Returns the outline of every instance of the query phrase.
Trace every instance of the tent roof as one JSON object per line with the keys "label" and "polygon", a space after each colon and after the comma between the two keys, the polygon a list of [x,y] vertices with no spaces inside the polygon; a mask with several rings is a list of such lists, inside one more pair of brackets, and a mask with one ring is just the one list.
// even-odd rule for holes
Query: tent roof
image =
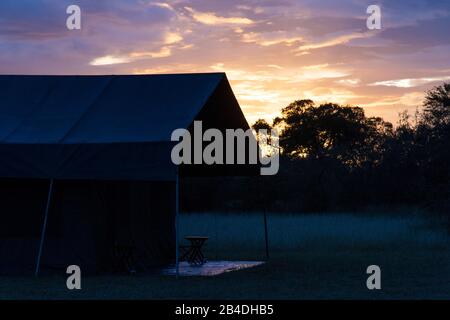
{"label": "tent roof", "polygon": [[111,76],[36,76],[0,75],[0,143],[57,143],[62,144],[85,143],[109,143],[167,141],[174,128],[187,128],[205,104],[218,85],[220,81],[226,78],[224,73],[204,74],[140,75]]}
{"label": "tent roof", "polygon": [[0,75],[0,177],[26,178],[160,180],[173,180],[177,171],[170,158],[171,149],[174,143],[170,141],[171,133],[178,128],[190,129],[194,119],[204,120],[214,127],[247,129],[248,125],[224,73],[206,73],[200,74],[142,75],[76,76],[52,76]]}

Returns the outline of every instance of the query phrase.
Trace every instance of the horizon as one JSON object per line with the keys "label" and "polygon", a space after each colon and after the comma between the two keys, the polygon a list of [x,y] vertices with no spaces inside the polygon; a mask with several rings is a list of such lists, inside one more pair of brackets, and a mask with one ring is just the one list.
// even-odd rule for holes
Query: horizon
{"label": "horizon", "polygon": [[[199,0],[175,1],[85,1],[25,0],[20,5],[13,1],[8,0],[0,2],[0,20],[5,27],[0,31],[0,74],[93,75],[194,73],[225,72],[249,124],[260,118],[271,120],[280,113],[280,109],[297,99],[312,99],[317,103],[332,102],[363,107],[368,116],[379,116],[395,124],[401,111],[407,110],[412,114],[420,107],[426,91],[450,79],[448,60],[450,52],[450,2],[408,1],[343,1],[338,3],[330,1],[246,1],[215,2]],[[81,8],[81,30],[66,29],[67,5],[76,4]],[[381,30],[369,30],[366,25],[368,5],[376,4],[381,7]]]}

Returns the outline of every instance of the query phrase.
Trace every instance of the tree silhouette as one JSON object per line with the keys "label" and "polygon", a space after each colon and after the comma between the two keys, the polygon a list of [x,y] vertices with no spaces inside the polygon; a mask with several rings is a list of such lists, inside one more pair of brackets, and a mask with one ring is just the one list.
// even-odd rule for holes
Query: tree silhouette
{"label": "tree silhouette", "polygon": [[438,130],[450,125],[450,82],[435,87],[431,90],[427,92],[423,105],[424,108],[421,119],[422,124]]}
{"label": "tree silhouette", "polygon": [[252,129],[256,131],[256,139],[262,151],[262,154],[267,156],[271,155],[275,152],[280,152],[278,147],[273,140],[272,133],[273,128],[265,119],[259,119],[252,125]]}
{"label": "tree silhouette", "polygon": [[327,103],[316,106],[312,100],[297,100],[282,109],[282,116],[275,121],[273,125],[279,125],[283,128],[280,138],[280,144],[285,154],[291,157],[306,157],[318,159],[329,158],[335,159],[352,166],[359,166],[370,159],[374,160],[374,155],[381,152],[385,141],[385,137],[392,134],[392,125],[379,118],[367,118],[362,108],[341,105],[333,103]]}

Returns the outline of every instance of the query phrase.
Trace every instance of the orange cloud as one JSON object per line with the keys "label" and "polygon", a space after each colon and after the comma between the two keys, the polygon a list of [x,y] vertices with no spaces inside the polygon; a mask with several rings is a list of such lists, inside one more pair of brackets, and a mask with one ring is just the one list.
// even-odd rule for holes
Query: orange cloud
{"label": "orange cloud", "polygon": [[218,16],[214,13],[210,12],[199,12],[189,7],[185,7],[186,10],[191,13],[193,18],[198,22],[208,25],[215,25],[232,24],[249,25],[255,23],[252,20],[244,17],[224,17]]}
{"label": "orange cloud", "polygon": [[89,64],[93,66],[98,66],[120,64],[129,63],[140,59],[147,58],[160,58],[169,57],[171,54],[171,49],[168,47],[163,47],[158,51],[150,51],[132,52],[125,55],[108,55],[96,58],[91,60]]}
{"label": "orange cloud", "polygon": [[370,85],[377,86],[386,86],[391,87],[406,88],[410,88],[415,87],[434,82],[445,81],[450,80],[450,76],[445,76],[441,77],[430,77],[418,78],[406,79],[392,80],[382,81],[376,82]]}

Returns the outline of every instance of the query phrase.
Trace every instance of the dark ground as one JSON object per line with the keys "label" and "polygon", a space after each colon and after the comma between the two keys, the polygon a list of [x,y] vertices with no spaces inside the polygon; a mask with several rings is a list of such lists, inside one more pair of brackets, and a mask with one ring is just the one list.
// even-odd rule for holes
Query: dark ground
{"label": "dark ground", "polygon": [[[0,299],[450,299],[450,244],[447,234],[418,218],[388,218],[368,216],[356,217],[352,215],[318,215],[312,216],[270,216],[269,221],[272,255],[267,264],[256,268],[233,272],[213,277],[188,277],[177,280],[170,276],[148,275],[124,276],[87,276],[82,278],[82,291],[70,291],[66,289],[66,280],[65,276],[23,277],[0,277]],[[261,239],[260,216],[185,215],[182,222],[183,226],[182,234],[202,232],[211,236],[207,252],[210,261],[218,258],[259,260],[265,255]],[[366,267],[373,264],[380,265],[382,273],[382,291],[369,291],[366,287]],[[230,231],[229,225],[237,220],[241,220],[240,228]],[[256,232],[247,232],[247,228],[252,228]]]}

